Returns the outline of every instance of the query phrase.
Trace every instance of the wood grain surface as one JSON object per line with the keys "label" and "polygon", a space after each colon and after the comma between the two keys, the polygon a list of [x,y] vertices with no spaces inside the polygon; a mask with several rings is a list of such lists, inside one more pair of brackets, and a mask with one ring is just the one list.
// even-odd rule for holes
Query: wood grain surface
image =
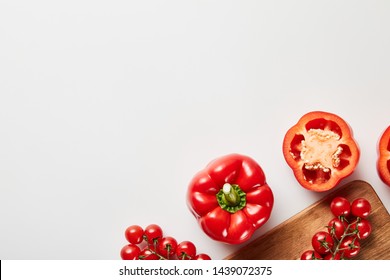
{"label": "wood grain surface", "polygon": [[306,250],[311,249],[311,237],[318,231],[327,229],[325,227],[333,217],[329,206],[332,199],[337,196],[343,196],[352,202],[356,198],[363,197],[370,201],[372,209],[369,219],[372,225],[372,234],[365,240],[361,241],[361,249],[358,256],[353,259],[378,260],[390,260],[390,216],[374,190],[370,184],[364,181],[353,181],[343,186],[284,222],[227,257],[225,259],[244,260],[262,259],[265,260],[294,260],[299,259],[301,254]]}

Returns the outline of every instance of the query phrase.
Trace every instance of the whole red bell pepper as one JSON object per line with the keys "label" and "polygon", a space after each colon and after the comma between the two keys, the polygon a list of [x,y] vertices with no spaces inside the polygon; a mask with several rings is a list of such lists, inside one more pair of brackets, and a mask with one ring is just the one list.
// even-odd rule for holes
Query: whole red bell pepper
{"label": "whole red bell pepper", "polygon": [[359,147],[353,137],[352,130],[346,121],[337,115],[327,112],[317,111],[313,111],[302,116],[297,123],[286,132],[283,143],[283,154],[286,161],[291,168],[298,182],[305,188],[313,191],[320,192],[327,191],[333,188],[344,178],[352,174],[358,163],[360,155]]}
{"label": "whole red bell pepper", "polygon": [[266,222],[270,217],[274,201],[273,193],[267,184],[264,172],[257,162],[250,157],[238,154],[230,154],[216,159],[209,163],[206,168],[197,173],[190,182],[187,194],[187,203],[189,208],[198,221],[205,233],[210,237],[215,240],[231,244],[237,244],[242,243],[250,239],[254,232]]}
{"label": "whole red bell pepper", "polygon": [[379,175],[383,182],[389,186],[390,186],[390,125],[382,134],[379,141],[378,146],[378,153],[377,170]]}

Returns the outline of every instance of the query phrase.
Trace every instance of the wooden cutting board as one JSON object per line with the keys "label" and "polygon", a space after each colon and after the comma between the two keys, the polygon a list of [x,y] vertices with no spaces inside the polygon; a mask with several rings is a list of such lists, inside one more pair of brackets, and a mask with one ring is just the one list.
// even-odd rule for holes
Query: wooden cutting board
{"label": "wooden cutting board", "polygon": [[365,240],[361,241],[361,249],[356,259],[375,260],[379,259],[384,260],[390,260],[390,216],[386,209],[370,184],[364,181],[353,181],[339,188],[320,200],[253,241],[243,247],[236,252],[226,257],[226,259],[243,260],[263,259],[264,260],[293,260],[300,259],[300,255],[306,250],[311,249],[311,237],[318,231],[327,229],[325,227],[333,217],[329,205],[333,198],[337,196],[342,196],[346,198],[351,202],[358,197],[363,197],[370,201],[372,209],[369,219],[372,225],[372,234]]}

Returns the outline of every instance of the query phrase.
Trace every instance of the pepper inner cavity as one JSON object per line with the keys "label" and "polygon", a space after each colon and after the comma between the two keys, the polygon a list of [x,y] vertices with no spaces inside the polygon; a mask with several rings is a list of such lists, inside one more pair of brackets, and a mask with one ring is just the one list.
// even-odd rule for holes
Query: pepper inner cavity
{"label": "pepper inner cavity", "polygon": [[339,146],[340,135],[334,132],[329,130],[315,129],[309,129],[307,132],[307,136],[301,142],[301,148],[300,157],[304,163],[304,168],[308,170],[320,170],[327,173],[331,171],[331,167],[338,167],[340,164],[340,156],[343,150],[343,148]]}

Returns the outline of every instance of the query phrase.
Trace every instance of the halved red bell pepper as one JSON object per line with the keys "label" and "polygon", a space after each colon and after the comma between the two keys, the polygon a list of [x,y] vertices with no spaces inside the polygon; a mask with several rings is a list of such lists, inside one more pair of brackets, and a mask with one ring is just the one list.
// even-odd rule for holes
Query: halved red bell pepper
{"label": "halved red bell pepper", "polygon": [[190,182],[187,194],[187,203],[189,208],[198,221],[205,233],[210,237],[215,240],[231,244],[238,244],[249,240],[253,233],[269,219],[272,209],[274,201],[273,193],[267,184],[264,172],[257,162],[250,157],[238,154],[230,154],[216,159],[208,164],[206,168],[197,173]]}
{"label": "halved red bell pepper", "polygon": [[352,131],[349,125],[340,117],[331,113],[319,111],[314,111],[308,113],[301,117],[297,124],[290,128],[285,135],[283,143],[283,154],[286,161],[291,168],[297,180],[304,188],[319,192],[327,191],[333,188],[344,178],[350,175],[355,169],[358,163],[360,155],[359,147],[353,137]]}
{"label": "halved red bell pepper", "polygon": [[383,133],[380,138],[378,146],[378,153],[377,170],[380,177],[383,182],[389,186],[390,186],[390,125]]}

